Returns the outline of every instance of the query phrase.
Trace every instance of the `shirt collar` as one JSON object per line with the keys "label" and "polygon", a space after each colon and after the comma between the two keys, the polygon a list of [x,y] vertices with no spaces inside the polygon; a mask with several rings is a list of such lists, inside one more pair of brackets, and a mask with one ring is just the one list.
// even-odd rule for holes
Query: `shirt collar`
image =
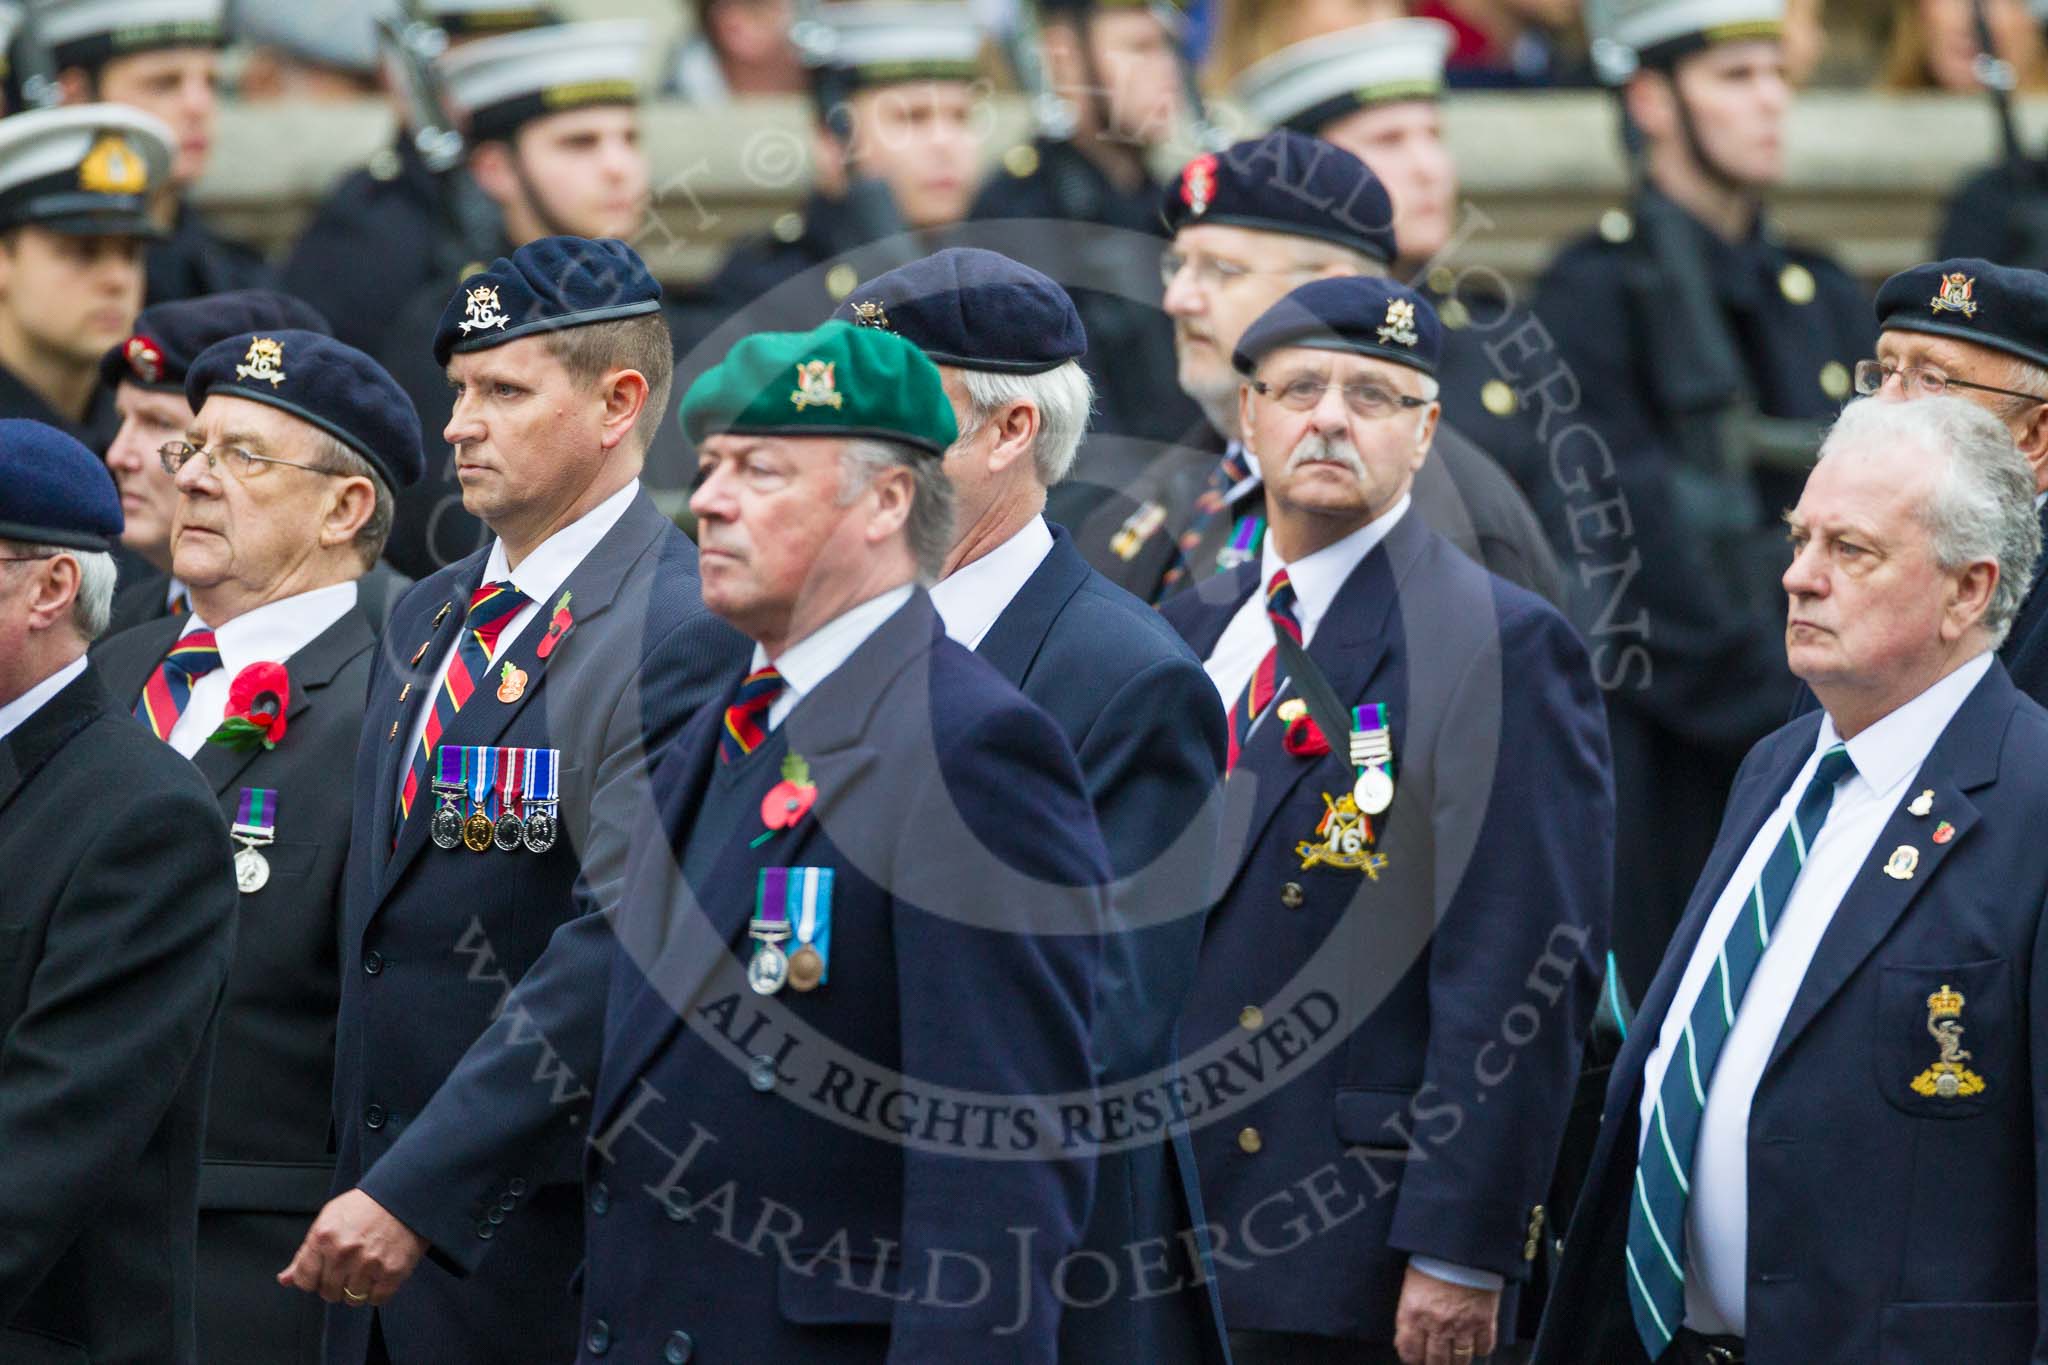
{"label": "shirt collar", "polygon": [[502,538],[493,540],[482,583],[495,583],[509,579],[532,603],[544,604],[618,522],[639,492],[640,484],[636,478],[569,525],[562,527],[526,556],[516,569],[509,568]]}
{"label": "shirt collar", "polygon": [[[1262,482],[1262,473],[1257,459],[1245,455],[1245,461],[1249,472],[1226,491],[1225,498],[1226,505],[1233,505],[1250,492],[1259,488]],[[1228,443],[1224,455],[1219,458],[1219,462],[1245,454],[1241,441],[1232,440]]]}
{"label": "shirt collar", "polygon": [[86,656],[80,657],[35,685],[18,697],[0,707],[0,740],[5,740],[10,734],[33,716],[50,700],[84,672],[87,665]]}
{"label": "shirt collar", "polygon": [[756,643],[750,673],[772,662],[783,678],[787,692],[796,699],[815,689],[854,653],[876,629],[911,598],[913,587],[906,583],[848,609],[788,648],[771,662],[762,646]]}
{"label": "shirt collar", "polygon": [[1295,593],[1295,614],[1307,643],[1341,587],[1362,560],[1384,539],[1410,508],[1411,496],[1405,492],[1392,508],[1341,539],[1289,565],[1280,559],[1276,538],[1268,531],[1262,549],[1261,585],[1270,584],[1274,574],[1284,566]]}
{"label": "shirt collar", "polygon": [[1006,541],[974,561],[960,567],[933,587],[930,594],[950,637],[969,649],[977,648],[989,630],[1054,548],[1054,539],[1043,518],[1036,515]]}
{"label": "shirt collar", "polygon": [[355,606],[359,597],[357,583],[352,580],[272,601],[245,613],[219,627],[211,627],[195,612],[189,615],[179,637],[196,630],[212,629],[221,658],[221,670],[230,678],[252,663],[265,661],[283,663]]}
{"label": "shirt collar", "polygon": [[1989,670],[1994,657],[1989,649],[1951,671],[1939,681],[1846,741],[1841,741],[1832,718],[1824,715],[1816,742],[1816,753],[1844,742],[1859,777],[1879,795],[1901,784],[1919,769],[1958,709]]}

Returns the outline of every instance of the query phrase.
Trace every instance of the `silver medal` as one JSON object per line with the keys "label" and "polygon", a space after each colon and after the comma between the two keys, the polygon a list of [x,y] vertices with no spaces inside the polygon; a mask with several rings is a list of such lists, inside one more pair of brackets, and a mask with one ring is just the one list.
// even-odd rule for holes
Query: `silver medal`
{"label": "silver medal", "polygon": [[430,826],[430,835],[435,845],[445,850],[454,849],[462,845],[463,820],[457,808],[452,804],[443,804],[434,812]]}
{"label": "silver medal", "polygon": [[758,994],[771,995],[779,991],[788,979],[788,958],[781,948],[773,943],[761,941],[749,963],[747,974],[750,986]]}
{"label": "silver medal", "polygon": [[1353,799],[1359,810],[1368,815],[1378,815],[1389,807],[1394,795],[1394,783],[1383,767],[1369,766],[1360,770],[1353,791]]}
{"label": "silver medal", "polygon": [[234,854],[234,867],[238,889],[244,895],[256,893],[266,886],[270,876],[270,870],[267,860],[255,844],[245,844]]}
{"label": "silver medal", "polygon": [[537,806],[527,814],[524,826],[524,842],[527,849],[535,853],[544,853],[554,845],[557,835],[556,819],[551,808],[547,806]]}
{"label": "silver medal", "polygon": [[519,817],[508,812],[500,815],[494,825],[494,842],[497,848],[503,851],[515,851],[521,847],[524,835],[524,826]]}

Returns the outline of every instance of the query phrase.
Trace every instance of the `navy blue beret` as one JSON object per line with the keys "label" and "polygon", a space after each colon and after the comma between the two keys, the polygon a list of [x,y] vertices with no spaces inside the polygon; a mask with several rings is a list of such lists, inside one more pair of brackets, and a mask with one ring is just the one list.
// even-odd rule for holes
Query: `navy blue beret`
{"label": "navy blue beret", "polygon": [[91,551],[111,551],[125,527],[116,486],[101,460],[75,438],[43,423],[24,419],[0,419],[0,538]]}
{"label": "navy blue beret", "polygon": [[976,248],[950,248],[888,272],[856,288],[833,312],[834,319],[895,332],[919,347],[935,363],[975,370],[1023,374],[1043,373],[1086,354],[1087,341],[1081,320],[1068,293],[1049,277],[1000,253]]}
{"label": "navy blue beret", "polygon": [[1295,289],[1258,317],[1244,332],[1232,357],[1237,371],[1248,376],[1264,356],[1281,347],[1302,347],[1371,356],[1409,366],[1433,377],[1441,348],[1442,328],[1434,308],[1423,295],[1391,279],[1353,276],[1317,279]]}
{"label": "navy blue beret", "polygon": [[2048,275],[2036,270],[1998,265],[1980,258],[1957,258],[1914,266],[1887,279],[1877,294],[1876,311],[1881,330],[1901,330],[1949,336],[1993,348],[2048,368]]}
{"label": "navy blue beret", "polygon": [[636,251],[620,240],[557,236],[538,239],[493,262],[487,270],[464,279],[442,314],[433,344],[436,363],[445,367],[452,353],[487,349],[527,335],[655,313],[661,308],[662,289]]}
{"label": "navy blue beret", "polygon": [[155,392],[183,394],[188,370],[200,353],[219,340],[249,332],[293,329],[332,335],[329,323],[314,307],[296,298],[273,290],[252,289],[227,292],[157,304],[142,311],[128,340],[106,351],[100,363],[100,380],[110,389],[122,381]]}
{"label": "navy blue beret", "polygon": [[1325,141],[1286,129],[1280,129],[1189,161],[1163,193],[1162,218],[1170,234],[1190,226],[1216,224],[1316,238],[1356,250],[1377,261],[1391,263],[1395,258],[1392,204],[1383,183],[1358,157]]}
{"label": "navy blue beret", "polygon": [[411,399],[385,369],[365,353],[321,333],[286,329],[242,334],[214,343],[195,360],[187,375],[185,391],[189,406],[197,413],[210,393],[233,396],[277,408],[327,433],[368,461],[392,489],[412,485],[424,472],[421,424]]}

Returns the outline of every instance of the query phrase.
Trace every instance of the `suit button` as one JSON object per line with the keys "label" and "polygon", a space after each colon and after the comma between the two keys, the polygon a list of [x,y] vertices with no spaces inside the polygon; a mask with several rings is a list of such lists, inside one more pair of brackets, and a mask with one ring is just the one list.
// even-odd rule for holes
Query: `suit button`
{"label": "suit button", "polygon": [[495,1227],[503,1223],[505,1216],[505,1210],[493,1208],[487,1211],[485,1221],[490,1225]]}
{"label": "suit button", "polygon": [[508,1193],[499,1200],[499,1207],[505,1211],[509,1211],[516,1207],[517,1201],[516,1197]]}
{"label": "suit button", "polygon": [[608,1324],[602,1319],[597,1319],[586,1334],[585,1343],[587,1351],[593,1355],[603,1355],[608,1351],[611,1341]]}
{"label": "suit button", "polygon": [[748,1076],[750,1087],[759,1092],[764,1093],[774,1090],[778,1080],[774,1059],[763,1054],[754,1056],[751,1060]]}
{"label": "suit button", "polygon": [[476,1234],[479,1239],[488,1241],[494,1236],[495,1226],[487,1222],[480,1222],[476,1228]]}
{"label": "suit button", "polygon": [[508,1182],[507,1189],[509,1194],[516,1199],[523,1196],[527,1190],[527,1183],[522,1178],[514,1178]]}
{"label": "suit button", "polygon": [[1242,1028],[1248,1031],[1255,1031],[1262,1027],[1264,1022],[1263,1011],[1257,1005],[1247,1005],[1241,1011],[1239,1017],[1239,1023]]}
{"label": "suit button", "polygon": [[1283,906],[1290,909],[1299,908],[1304,902],[1304,892],[1299,883],[1289,882],[1284,884],[1280,894],[1280,899]]}
{"label": "suit button", "polygon": [[687,1197],[685,1192],[676,1188],[666,1193],[662,1200],[663,1211],[670,1221],[683,1222],[688,1220],[690,1214],[682,1200]]}
{"label": "suit button", "polygon": [[592,1213],[599,1216],[606,1214],[609,1208],[609,1194],[607,1184],[598,1181],[592,1188],[589,1195],[589,1206]]}
{"label": "suit button", "polygon": [[384,962],[380,954],[373,950],[365,954],[362,965],[365,973],[372,976],[378,975],[382,970]]}
{"label": "suit button", "polygon": [[1524,1243],[1523,1254],[1525,1261],[1532,1262],[1536,1259],[1539,1252],[1539,1245],[1537,1241],[1532,1239]]}
{"label": "suit button", "polygon": [[364,1116],[365,1125],[372,1130],[382,1129],[386,1121],[387,1114],[384,1108],[377,1104],[371,1104],[366,1109]]}
{"label": "suit button", "polygon": [[663,1359],[670,1365],[685,1365],[693,1358],[694,1344],[689,1334],[680,1330],[672,1333],[664,1348]]}
{"label": "suit button", "polygon": [[1241,1130],[1238,1136],[1238,1144],[1243,1152],[1247,1154],[1256,1154],[1262,1149],[1263,1143],[1262,1136],[1255,1127],[1248,1126]]}

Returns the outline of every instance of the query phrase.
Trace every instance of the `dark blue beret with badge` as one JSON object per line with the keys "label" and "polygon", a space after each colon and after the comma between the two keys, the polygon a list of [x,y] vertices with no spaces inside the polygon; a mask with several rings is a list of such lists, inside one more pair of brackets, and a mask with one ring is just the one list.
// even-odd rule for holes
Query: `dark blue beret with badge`
{"label": "dark blue beret with badge", "polygon": [[1086,354],[1086,332],[1069,294],[1049,276],[999,253],[977,248],[950,248],[880,275],[855,289],[832,313],[834,319],[899,334],[916,345],[935,363],[966,369],[1017,374],[1041,374]]}
{"label": "dark blue beret with badge", "polygon": [[1998,265],[1980,258],[1955,258],[1915,266],[1888,278],[1877,293],[1876,308],[1880,329],[1918,332],[1967,340],[2048,368],[2048,272]]}
{"label": "dark blue beret with badge", "polygon": [[104,353],[98,370],[103,384],[110,388],[124,382],[152,392],[183,394],[187,372],[199,355],[216,342],[243,333],[289,329],[331,334],[331,327],[317,309],[294,297],[272,290],[255,289],[232,291],[163,303],[144,309],[135,322],[133,336]]}
{"label": "dark blue beret with badge", "polygon": [[484,271],[464,279],[441,316],[432,348],[437,363],[445,367],[451,355],[491,348],[528,335],[655,313],[661,309],[662,289],[638,254],[622,240],[556,236],[538,239],[495,261]]}
{"label": "dark blue beret with badge", "polygon": [[1162,218],[1170,235],[1186,227],[1214,224],[1315,238],[1349,248],[1386,264],[1396,259],[1391,200],[1381,180],[1356,156],[1325,141],[1286,129],[1278,129],[1189,161],[1163,193]]}
{"label": "dark blue beret with badge", "polygon": [[1293,290],[1256,319],[1244,332],[1233,355],[1233,365],[1241,374],[1250,375],[1260,360],[1273,351],[1287,346],[1339,351],[1393,361],[1435,377],[1443,332],[1434,308],[1424,296],[1392,279],[1352,276],[1316,279]]}
{"label": "dark blue beret with badge", "polygon": [[88,551],[112,551],[125,526],[118,492],[102,461],[75,438],[41,422],[23,419],[0,419],[0,538],[36,545],[53,545]]}
{"label": "dark blue beret with badge", "polygon": [[187,373],[185,394],[196,414],[211,393],[232,396],[274,407],[325,432],[365,459],[392,488],[410,486],[425,471],[420,421],[410,397],[378,362],[355,348],[318,332],[283,329],[246,333],[217,342],[200,355]]}

